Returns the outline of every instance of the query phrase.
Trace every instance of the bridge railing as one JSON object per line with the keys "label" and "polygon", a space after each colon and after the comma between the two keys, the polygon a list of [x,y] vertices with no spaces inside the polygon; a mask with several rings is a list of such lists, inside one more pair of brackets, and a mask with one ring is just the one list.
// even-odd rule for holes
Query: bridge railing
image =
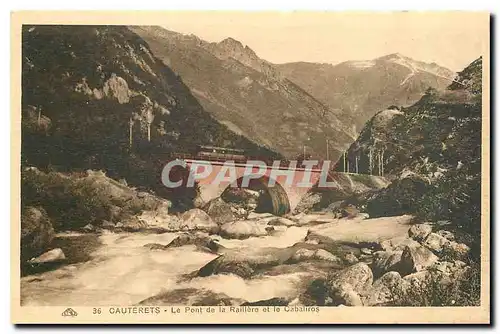
{"label": "bridge railing", "polygon": [[[227,161],[233,161],[239,164],[246,164],[250,161],[261,161],[265,163],[269,167],[273,166],[275,160],[267,157],[252,157],[248,156],[236,155],[224,154],[223,156],[214,154],[215,155],[205,154],[200,155],[198,154],[193,154],[178,152],[171,154],[171,158],[176,159],[196,160],[203,161],[209,161],[213,162],[224,163]],[[285,159],[281,159],[279,165],[279,169],[289,169],[290,164],[292,160]],[[318,163],[312,166],[312,170],[316,170],[318,171],[323,168],[324,160],[318,160]],[[297,159],[297,164],[295,169],[302,170],[306,168],[302,165],[303,160]],[[331,163],[329,171],[333,171],[336,166]]]}

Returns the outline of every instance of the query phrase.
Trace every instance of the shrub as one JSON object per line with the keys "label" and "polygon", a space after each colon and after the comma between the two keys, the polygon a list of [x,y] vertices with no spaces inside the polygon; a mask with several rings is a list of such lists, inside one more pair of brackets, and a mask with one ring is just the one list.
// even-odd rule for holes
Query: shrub
{"label": "shrub", "polygon": [[103,188],[95,185],[84,182],[83,179],[75,179],[56,173],[49,173],[47,174],[35,171],[27,171],[23,173],[21,183],[21,193],[23,206],[31,205],[43,207],[54,222],[55,229],[76,228],[81,227],[89,223],[98,225],[102,220],[111,218],[110,208],[112,204],[110,197],[106,196]]}
{"label": "shrub", "polygon": [[481,273],[479,263],[474,263],[468,271],[463,276],[458,279],[453,279],[444,284],[442,273],[434,271],[431,274],[430,279],[422,284],[412,285],[406,289],[399,292],[389,306],[411,306],[415,307],[432,306],[480,306]]}
{"label": "shrub", "polygon": [[111,221],[131,215],[138,214],[144,210],[154,210],[163,202],[153,195],[144,193],[140,197],[137,192],[122,185],[118,187],[117,182],[98,173],[91,177],[82,177],[82,175],[66,175],[54,172],[44,173],[37,170],[27,170],[22,172],[21,187],[22,207],[35,206],[44,208],[54,223],[54,229],[59,230],[83,227],[88,224],[99,225],[105,220]]}

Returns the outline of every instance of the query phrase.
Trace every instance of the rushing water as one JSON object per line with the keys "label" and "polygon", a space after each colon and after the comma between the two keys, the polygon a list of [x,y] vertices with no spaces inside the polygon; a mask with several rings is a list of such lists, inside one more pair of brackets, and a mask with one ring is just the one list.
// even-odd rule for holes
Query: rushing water
{"label": "rushing water", "polygon": [[[60,234],[55,245],[62,248],[68,258],[68,262],[57,269],[41,273],[33,273],[21,278],[21,299],[23,305],[131,305],[162,292],[183,288],[207,289],[217,293],[224,293],[231,297],[252,301],[293,295],[302,281],[307,277],[307,272],[295,272],[273,275],[263,275],[249,280],[233,275],[215,275],[207,277],[197,277],[186,281],[185,275],[197,270],[216,257],[216,255],[197,250],[195,246],[190,245],[158,251],[147,249],[144,245],[150,243],[167,244],[176,237],[178,233],[153,234],[104,232],[103,234]],[[220,244],[228,248],[287,247],[305,239],[307,228],[291,227],[274,235],[243,240],[219,239]]]}

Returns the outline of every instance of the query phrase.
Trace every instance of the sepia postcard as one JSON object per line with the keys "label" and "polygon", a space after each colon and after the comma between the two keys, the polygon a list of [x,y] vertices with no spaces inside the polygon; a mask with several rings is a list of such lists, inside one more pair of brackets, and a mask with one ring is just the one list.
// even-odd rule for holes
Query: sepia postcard
{"label": "sepia postcard", "polygon": [[11,322],[22,324],[490,324],[490,15],[486,12],[246,12],[242,11],[72,12],[27,11],[11,13],[11,144]]}

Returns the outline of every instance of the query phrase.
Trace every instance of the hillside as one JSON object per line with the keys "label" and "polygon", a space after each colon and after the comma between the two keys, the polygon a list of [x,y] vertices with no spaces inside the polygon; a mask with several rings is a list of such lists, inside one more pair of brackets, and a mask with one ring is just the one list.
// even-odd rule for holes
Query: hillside
{"label": "hillside", "polygon": [[118,26],[24,26],[22,38],[22,165],[62,171],[74,171],[90,169],[104,169],[110,177],[124,178],[131,184],[152,188],[160,186],[160,170],[171,152],[189,152],[196,144],[203,144],[243,148],[256,155],[278,156],[276,154],[231,131],[206,112],[180,78],[166,65],[155,57],[145,41],[126,27]]}
{"label": "hillside", "polygon": [[[481,59],[478,59],[461,72],[455,82],[442,92],[431,89],[427,90],[424,96],[416,103],[409,107],[400,109],[393,107],[379,112],[369,121],[357,140],[353,143],[348,151],[348,156],[352,166],[355,162],[355,157],[359,156],[359,173],[370,173],[369,159],[370,149],[373,156],[383,152],[384,174],[395,175],[406,169],[413,170],[434,164],[442,169],[456,168],[458,163],[472,163],[471,158],[479,156],[480,148],[481,94]],[[372,173],[378,173],[377,166],[373,166]]]}
{"label": "hillside", "polygon": [[391,185],[368,201],[368,209],[372,209],[371,215],[389,215],[404,212],[414,212],[423,219],[445,220],[479,237],[481,204],[481,172],[482,72],[482,58],[479,58],[458,74],[457,80],[450,85],[446,91],[441,92],[431,89],[415,104],[406,108],[384,110],[373,117],[347,152],[347,157],[352,171],[357,159],[359,173],[379,175],[383,174],[395,180]]}
{"label": "hillside", "polygon": [[349,116],[339,111],[331,110],[297,85],[287,79],[270,63],[259,58],[253,50],[230,37],[218,43],[209,43],[191,35],[184,35],[156,27],[131,27],[130,29],[138,34],[148,42],[154,55],[160,59],[180,75],[204,108],[223,124],[227,125],[230,129],[274,150],[288,157],[294,157],[303,152],[303,146],[307,145],[307,153],[317,157],[326,157],[326,139],[330,140],[330,157],[335,158],[354,140],[355,133],[351,131]]}
{"label": "hillside", "polygon": [[280,64],[276,66],[282,74],[303,88],[309,93],[336,112],[351,115],[354,126],[353,131],[358,133],[364,125],[375,113],[392,105],[399,106],[409,106],[416,102],[429,87],[441,90],[447,87],[456,74],[449,70],[434,63],[430,64],[414,60],[400,54],[391,54],[377,59],[365,61],[348,61],[335,65],[303,62]]}

